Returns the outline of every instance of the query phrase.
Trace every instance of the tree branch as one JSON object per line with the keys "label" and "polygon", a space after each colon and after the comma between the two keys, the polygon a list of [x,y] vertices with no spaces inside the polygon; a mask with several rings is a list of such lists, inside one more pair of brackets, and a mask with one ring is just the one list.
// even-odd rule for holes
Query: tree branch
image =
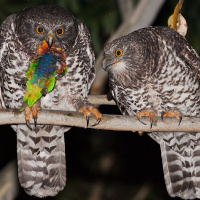
{"label": "tree branch", "polygon": [[134,10],[133,1],[131,0],[118,0],[118,3],[121,16],[123,20],[124,21],[128,20],[131,14]]}
{"label": "tree branch", "polygon": [[[150,130],[150,123],[148,118],[144,116],[143,122],[148,125],[145,125],[138,121],[136,117],[134,116],[112,115],[108,115],[104,114],[101,121],[99,125],[90,128],[97,129],[111,130],[122,131],[134,131],[132,132],[139,131],[147,132],[158,131],[185,131],[196,132],[200,131],[200,127],[199,118],[195,117],[184,117],[179,127],[178,122],[175,118],[166,118],[162,123],[161,117],[157,117],[153,126]],[[49,110],[43,110],[39,113],[38,120],[38,124],[48,124],[66,126],[74,126],[84,128],[86,125],[86,121],[81,113],[78,112]],[[9,110],[0,110],[1,115],[0,116],[0,124],[25,124],[24,112],[20,113],[15,111]],[[90,119],[90,124],[95,124],[96,120],[92,115]],[[34,120],[31,120],[31,123],[34,124]]]}
{"label": "tree branch", "polygon": [[8,200],[15,199],[18,193],[18,185],[17,172],[16,168],[17,168],[15,159],[13,160],[9,163],[1,170],[0,175],[0,199],[4,200]]}
{"label": "tree branch", "polygon": [[88,100],[91,104],[98,105],[116,105],[116,102],[115,104],[114,100],[109,101],[107,100],[107,96],[105,95],[90,95],[88,96]]}

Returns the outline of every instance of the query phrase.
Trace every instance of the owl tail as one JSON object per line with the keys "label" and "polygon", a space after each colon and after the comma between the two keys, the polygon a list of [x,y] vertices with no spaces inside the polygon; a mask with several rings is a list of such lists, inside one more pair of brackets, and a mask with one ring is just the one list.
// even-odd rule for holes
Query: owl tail
{"label": "owl tail", "polygon": [[199,142],[200,137],[200,133],[193,133],[179,132],[171,133],[167,132],[163,133],[160,132],[156,133],[150,133],[149,135],[156,141],[160,144],[162,161],[163,165],[163,169],[166,186],[168,192],[171,197],[179,197],[183,199],[189,199],[200,198],[200,140]]}
{"label": "owl tail", "polygon": [[19,181],[21,185],[29,195],[33,195],[41,198],[48,196],[54,196],[65,187],[66,181],[66,170],[65,153],[64,132],[68,130],[68,129],[56,126],[44,125],[46,126],[37,126],[36,131],[31,131],[24,125],[18,125],[15,129],[17,132],[17,145],[18,167],[18,173]]}

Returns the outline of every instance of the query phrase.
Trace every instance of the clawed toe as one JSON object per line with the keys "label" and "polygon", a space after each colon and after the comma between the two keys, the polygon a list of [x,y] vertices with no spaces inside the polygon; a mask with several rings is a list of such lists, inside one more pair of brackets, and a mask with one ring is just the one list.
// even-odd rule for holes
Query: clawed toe
{"label": "clawed toe", "polygon": [[156,113],[153,109],[146,109],[148,110],[144,110],[140,112],[136,113],[136,116],[137,118],[142,124],[147,125],[147,124],[142,121],[142,117],[145,116],[149,116],[150,124],[150,130],[152,127],[155,119]]}
{"label": "clawed toe", "polygon": [[172,109],[174,110],[165,111],[161,112],[161,117],[162,121],[163,121],[165,117],[175,117],[178,121],[178,126],[179,126],[182,120],[182,115],[180,111],[176,109]]}
{"label": "clawed toe", "polygon": [[32,131],[33,130],[30,124],[30,121],[28,120],[26,120],[26,124],[30,131]]}
{"label": "clawed toe", "polygon": [[[89,127],[93,127],[99,124],[101,120],[102,116],[102,114],[95,108],[91,106],[83,106],[79,111],[79,112],[83,113],[84,117],[86,120],[86,128]],[[94,125],[89,125],[90,117],[92,113],[96,118],[96,123],[92,124]]]}
{"label": "clawed toe", "polygon": [[[35,129],[37,125],[38,112],[40,109],[40,107],[36,102],[31,108],[28,106],[25,107],[25,119],[27,127],[32,131],[35,130]],[[31,127],[30,122],[31,113],[32,113],[32,117],[34,120],[34,129]]]}

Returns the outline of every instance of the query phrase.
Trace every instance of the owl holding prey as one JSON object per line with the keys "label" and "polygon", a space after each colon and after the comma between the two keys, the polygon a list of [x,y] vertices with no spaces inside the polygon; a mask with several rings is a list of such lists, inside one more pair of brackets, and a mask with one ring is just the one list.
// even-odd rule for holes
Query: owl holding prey
{"label": "owl holding prey", "polygon": [[[97,124],[101,118],[101,114],[94,108],[90,104],[87,99],[88,92],[95,76],[94,59],[95,61],[91,38],[88,29],[78,20],[73,15],[63,8],[53,5],[45,5],[26,8],[16,14],[13,14],[7,17],[0,27],[0,70],[1,84],[0,97],[3,108],[18,109],[22,108],[23,103],[29,102],[33,84],[38,87],[39,95],[33,102],[25,104],[25,118],[27,125],[12,125],[13,129],[17,132],[17,137],[18,174],[20,183],[27,193],[39,197],[53,196],[63,189],[66,183],[65,145],[64,140],[64,132],[68,131],[69,127],[64,127],[48,125],[30,125],[29,122],[31,115],[37,123],[38,110],[43,109],[47,109],[71,111],[77,111],[82,112],[88,123],[90,114],[94,114],[97,119]],[[43,44],[43,40],[48,48],[42,56],[39,56],[38,50]],[[66,64],[68,72],[56,77],[56,72],[60,70]],[[45,63],[50,59],[52,64]],[[52,50],[54,47],[57,51]]]}
{"label": "owl holding prey", "polygon": [[[193,116],[200,117],[200,58],[192,47],[188,43],[185,38],[175,31],[167,27],[147,27],[139,30],[117,39],[106,45],[104,51],[104,55],[103,68],[108,71],[109,79],[110,93],[121,111],[125,115],[136,115],[139,120],[143,123],[142,116],[149,116],[151,126],[156,115],[163,117],[172,116],[178,119],[177,126],[181,122],[182,116]],[[200,132],[196,133],[192,132],[153,132],[148,135],[160,144],[164,175],[167,190],[170,196],[174,197],[178,196],[184,199],[189,199],[200,198]]]}

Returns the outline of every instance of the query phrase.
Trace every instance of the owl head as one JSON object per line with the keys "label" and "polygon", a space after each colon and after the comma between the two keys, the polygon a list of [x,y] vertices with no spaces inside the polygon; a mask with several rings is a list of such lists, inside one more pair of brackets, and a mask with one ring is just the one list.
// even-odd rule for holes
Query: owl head
{"label": "owl head", "polygon": [[54,42],[57,47],[61,47],[65,52],[72,47],[74,43],[78,33],[78,29],[76,20],[71,13],[70,13],[65,9],[61,7],[54,5],[45,5],[41,6],[37,6],[26,8],[16,14],[16,21],[15,19],[16,28],[15,26],[17,37],[22,44],[29,53],[30,54],[35,53],[37,48],[41,41],[46,40],[49,47],[51,47]]}
{"label": "owl head", "polygon": [[133,32],[127,35],[118,38],[107,44],[104,48],[104,53],[103,68],[113,77],[119,79],[123,76],[127,75],[127,77],[131,77],[133,78],[137,76],[138,79],[146,77],[148,77],[150,66],[149,64],[151,59],[152,51],[150,43],[150,35],[149,37],[147,32],[145,36],[143,32],[146,32],[141,29],[141,30]]}

